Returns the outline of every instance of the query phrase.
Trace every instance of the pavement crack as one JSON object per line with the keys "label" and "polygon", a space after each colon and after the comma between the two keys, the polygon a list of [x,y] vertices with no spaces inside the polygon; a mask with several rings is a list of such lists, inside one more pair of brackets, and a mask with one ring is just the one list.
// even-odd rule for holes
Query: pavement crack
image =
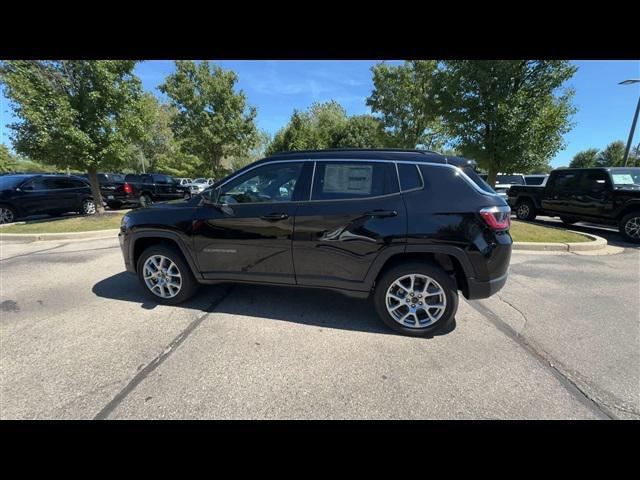
{"label": "pavement crack", "polygon": [[498,294],[496,295],[499,300],[507,305],[520,314],[520,316],[524,319],[524,323],[522,327],[521,332],[516,332],[519,334],[517,335],[522,335],[527,325],[528,319],[524,312],[523,312],[517,307],[513,304],[501,296],[501,295]]}
{"label": "pavement crack", "polygon": [[106,419],[139,384],[168,358],[188,337],[215,309],[222,301],[228,297],[233,290],[233,285],[226,288],[222,295],[209,305],[206,309],[205,313],[194,320],[183,330],[164,348],[162,352],[141,369],[138,370],[136,374],[120,392],[95,415],[94,420],[101,420]]}
{"label": "pavement crack", "polygon": [[620,419],[609,406],[590,393],[575,380],[571,376],[568,371],[560,366],[560,362],[555,361],[554,358],[533,342],[527,340],[524,336],[502,320],[498,315],[478,300],[472,300],[467,303],[487,319],[500,331],[515,342],[541,364],[548,368],[572,396],[586,406],[601,418],[606,419]]}

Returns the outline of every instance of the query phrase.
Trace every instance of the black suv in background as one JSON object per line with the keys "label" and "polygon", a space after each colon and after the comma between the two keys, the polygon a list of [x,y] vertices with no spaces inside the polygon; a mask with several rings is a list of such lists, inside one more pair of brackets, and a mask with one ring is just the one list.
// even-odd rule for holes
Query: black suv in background
{"label": "black suv in background", "polygon": [[58,215],[68,212],[76,212],[90,215],[95,213],[96,208],[88,182],[81,177],[62,175],[25,174],[11,174],[0,176],[0,223],[10,223],[21,217],[41,214]]}
{"label": "black suv in background", "polygon": [[114,182],[112,191],[106,192],[105,201],[110,208],[116,209],[125,206],[148,206],[155,202],[159,202],[178,199],[191,198],[190,187],[181,185],[172,177],[164,174],[127,174],[121,182]]}
{"label": "black suv in background", "polygon": [[626,239],[640,244],[640,167],[610,167],[608,168],[562,169],[552,171],[544,186],[514,186],[509,190],[508,197],[509,204],[513,206],[517,217],[522,220],[534,220],[537,215],[559,216],[562,222],[568,225],[581,221],[586,221],[591,223],[617,226]]}
{"label": "black suv in background", "polygon": [[413,336],[426,336],[446,325],[456,314],[459,290],[469,299],[489,297],[506,283],[512,242],[508,231],[510,208],[474,171],[474,161],[422,151],[376,150],[328,150],[277,154],[250,164],[190,200],[169,202],[134,211],[124,215],[119,236],[126,269],[137,274],[144,289],[160,303],[177,304],[192,296],[200,283],[239,282],[325,288],[363,299],[371,294],[381,319],[394,330]]}

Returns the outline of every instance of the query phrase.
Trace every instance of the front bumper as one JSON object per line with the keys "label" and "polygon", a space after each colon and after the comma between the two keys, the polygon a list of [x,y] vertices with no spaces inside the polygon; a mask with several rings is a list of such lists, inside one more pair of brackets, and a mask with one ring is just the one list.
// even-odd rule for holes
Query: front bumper
{"label": "front bumper", "polygon": [[118,235],[119,239],[119,242],[124,261],[125,268],[128,272],[135,273],[135,266],[132,264],[130,255],[129,254],[130,250],[129,245],[129,240],[126,234],[120,231]]}
{"label": "front bumper", "polygon": [[469,278],[467,280],[467,289],[463,293],[468,300],[488,298],[503,288],[506,283],[508,276],[508,272],[503,275],[503,276],[484,282]]}

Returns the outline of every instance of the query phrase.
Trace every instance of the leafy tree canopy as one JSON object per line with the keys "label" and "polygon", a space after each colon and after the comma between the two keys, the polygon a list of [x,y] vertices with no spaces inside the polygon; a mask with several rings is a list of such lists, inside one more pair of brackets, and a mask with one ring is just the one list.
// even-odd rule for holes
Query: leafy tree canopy
{"label": "leafy tree canopy", "polygon": [[[0,77],[5,87],[5,94],[10,100],[10,104],[18,121],[8,126],[13,132],[12,141],[16,151],[44,164],[73,168],[89,172],[94,198],[101,198],[95,172],[100,169],[118,168],[123,164],[130,141],[142,134],[142,126],[136,113],[136,106],[141,93],[140,81],[132,73],[136,61],[75,61],[4,61],[0,66]],[[103,211],[102,202],[96,202],[99,213]]]}
{"label": "leafy tree canopy", "polygon": [[442,147],[444,140],[440,116],[437,109],[437,92],[434,88],[434,81],[437,68],[437,61],[408,61],[399,66],[391,66],[383,62],[372,67],[374,88],[367,102],[373,112],[379,114],[383,125],[390,138],[390,145],[396,148],[424,148],[428,150],[437,150]]}
{"label": "leafy tree canopy", "polygon": [[467,156],[476,159],[481,167],[487,170],[489,183],[494,185],[497,172],[527,172],[545,165],[563,146],[563,135],[571,129],[570,117],[576,111],[571,102],[573,91],[569,89],[561,90],[565,82],[573,76],[577,68],[566,61],[554,61],[512,60],[504,61],[457,60],[441,62],[432,85],[435,91],[431,98],[438,105],[443,121],[445,130],[453,140],[454,145]]}
{"label": "leafy tree canopy", "polygon": [[377,148],[384,147],[386,143],[385,136],[380,121],[370,115],[361,115],[348,117],[343,107],[333,100],[325,103],[314,103],[307,112],[294,111],[289,122],[285,127],[278,131],[265,152],[270,155],[277,152],[298,150],[340,148]]}
{"label": "leafy tree canopy", "polygon": [[256,109],[248,106],[244,92],[235,92],[234,88],[239,78],[233,71],[228,71],[206,61],[197,63],[193,61],[176,61],[176,71],[167,77],[164,83],[158,88],[166,94],[177,111],[172,123],[174,135],[184,153],[198,158],[201,171],[205,168],[215,177],[223,171],[222,159],[226,157],[246,156],[258,141],[255,123]]}

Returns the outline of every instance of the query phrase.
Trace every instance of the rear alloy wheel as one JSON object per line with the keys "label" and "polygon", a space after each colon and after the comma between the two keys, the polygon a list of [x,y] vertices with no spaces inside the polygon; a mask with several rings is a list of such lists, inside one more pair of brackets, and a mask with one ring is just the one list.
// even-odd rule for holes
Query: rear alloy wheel
{"label": "rear alloy wheel", "polygon": [[158,303],[175,305],[184,301],[194,295],[198,288],[198,284],[193,275],[190,268],[182,256],[176,249],[163,245],[152,245],[144,251],[138,260],[137,271],[140,282]]}
{"label": "rear alloy wheel", "polygon": [[149,206],[153,203],[151,198],[150,196],[146,194],[142,194],[139,198],[139,202],[141,207],[147,207]]}
{"label": "rear alloy wheel", "polygon": [[0,224],[4,224],[11,223],[15,221],[16,215],[15,211],[11,208],[7,206],[0,206]]}
{"label": "rear alloy wheel", "polygon": [[379,315],[386,325],[403,334],[413,336],[427,336],[442,328],[450,322],[457,311],[458,299],[458,294],[453,281],[442,268],[426,263],[413,262],[399,265],[386,272],[377,283],[374,295],[374,301]]}
{"label": "rear alloy wheel", "polygon": [[528,200],[524,200],[519,203],[516,207],[516,217],[521,220],[530,221],[536,218],[535,208],[532,202]]}
{"label": "rear alloy wheel", "polygon": [[94,215],[96,212],[96,206],[95,202],[91,199],[86,199],[82,202],[81,209],[81,213],[84,215]]}
{"label": "rear alloy wheel", "polygon": [[620,231],[626,239],[631,241],[635,243],[640,243],[640,212],[633,212],[623,218],[620,224]]}

